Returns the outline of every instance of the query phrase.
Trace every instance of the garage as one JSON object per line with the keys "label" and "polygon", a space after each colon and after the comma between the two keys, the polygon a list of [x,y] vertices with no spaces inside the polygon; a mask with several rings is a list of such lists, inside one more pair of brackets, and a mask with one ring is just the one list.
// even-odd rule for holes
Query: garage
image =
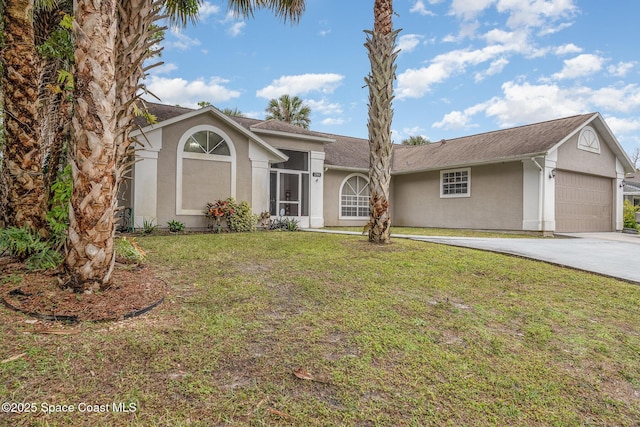
{"label": "garage", "polygon": [[610,178],[574,172],[558,170],[556,176],[555,202],[556,232],[603,232],[614,231],[613,208],[613,180]]}

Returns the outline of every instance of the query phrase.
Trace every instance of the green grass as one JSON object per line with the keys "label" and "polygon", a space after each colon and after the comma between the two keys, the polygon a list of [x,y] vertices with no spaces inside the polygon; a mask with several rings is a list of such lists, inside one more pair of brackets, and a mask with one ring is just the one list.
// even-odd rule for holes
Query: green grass
{"label": "green grass", "polygon": [[[165,303],[142,317],[112,324],[83,324],[79,335],[57,336],[26,334],[34,328],[21,316],[0,308],[0,361],[26,351],[26,357],[0,365],[0,395],[3,400],[57,404],[121,402],[136,403],[136,413],[78,414],[27,414],[11,417],[0,413],[0,425],[73,426],[209,426],[213,425],[478,426],[636,426],[640,415],[640,288],[624,282],[533,261],[453,247],[398,239],[388,246],[370,246],[363,237],[312,233],[264,233],[141,237],[138,242],[147,251],[148,261],[172,287]],[[302,366],[319,381],[300,380],[292,372]]]}
{"label": "green grass", "polygon": [[[433,236],[471,237],[475,237],[494,238],[498,237],[503,238],[531,238],[540,237],[540,235],[534,232],[529,233],[517,232],[493,231],[482,230],[464,229],[438,228],[410,227],[403,227],[391,226],[391,234],[406,235]],[[325,230],[346,231],[362,233],[363,227],[344,227],[325,227]]]}

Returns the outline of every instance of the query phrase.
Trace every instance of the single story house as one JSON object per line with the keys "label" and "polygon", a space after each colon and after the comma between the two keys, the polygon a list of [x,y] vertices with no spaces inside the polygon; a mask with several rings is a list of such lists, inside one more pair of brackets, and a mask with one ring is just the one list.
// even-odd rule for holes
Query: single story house
{"label": "single story house", "polygon": [[[393,225],[401,226],[464,228],[498,230],[555,232],[610,231],[622,229],[623,179],[634,167],[600,113],[592,113],[417,146],[395,145],[393,149],[391,191],[391,213]],[[364,225],[368,220],[368,186],[369,149],[367,140],[312,131],[274,120],[260,120],[226,115],[212,106],[196,110],[151,103],[147,106],[159,121],[133,133],[142,145],[138,150],[130,181],[121,187],[121,205],[130,208],[136,228],[153,219],[160,227],[175,219],[192,228],[203,228],[207,224],[203,212],[207,202],[230,197],[249,202],[256,214],[268,210],[272,215],[297,218],[302,227]]]}

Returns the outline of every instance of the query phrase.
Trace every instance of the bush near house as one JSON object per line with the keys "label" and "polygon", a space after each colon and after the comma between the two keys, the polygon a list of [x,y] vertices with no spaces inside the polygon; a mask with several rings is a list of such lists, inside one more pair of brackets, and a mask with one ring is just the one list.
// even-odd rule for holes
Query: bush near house
{"label": "bush near house", "polygon": [[257,215],[252,214],[252,210],[250,205],[247,201],[238,202],[233,198],[229,198],[225,200],[216,200],[207,204],[204,213],[209,220],[209,228],[216,232],[228,231],[233,232],[248,232],[255,231],[258,219]]}
{"label": "bush near house", "polygon": [[638,206],[634,206],[629,200],[625,200],[623,210],[624,224],[624,228],[638,229],[638,225],[636,220],[635,213],[638,212]]}

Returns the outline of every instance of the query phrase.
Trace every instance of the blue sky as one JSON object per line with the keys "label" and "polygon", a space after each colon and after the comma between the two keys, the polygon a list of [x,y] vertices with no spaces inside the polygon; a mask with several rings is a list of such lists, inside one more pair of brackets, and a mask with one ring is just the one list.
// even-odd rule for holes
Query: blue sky
{"label": "blue sky", "polygon": [[[589,112],[600,112],[629,155],[640,146],[640,60],[638,53],[640,1],[554,0],[395,0],[394,27],[400,29],[394,106],[393,137],[396,143],[412,135],[421,135],[435,141]],[[311,130],[366,138],[368,91],[363,82],[370,69],[363,31],[373,26],[373,0],[307,0],[306,12],[298,24],[283,23],[268,12],[259,12],[252,18],[245,19],[228,13],[226,1],[212,0],[204,2],[199,23],[195,26],[167,31],[161,60],[166,63],[151,72],[146,85],[165,103],[193,107],[200,101],[208,101],[220,108],[237,108],[249,117],[262,118],[269,99],[285,94],[300,96],[311,108]]]}

